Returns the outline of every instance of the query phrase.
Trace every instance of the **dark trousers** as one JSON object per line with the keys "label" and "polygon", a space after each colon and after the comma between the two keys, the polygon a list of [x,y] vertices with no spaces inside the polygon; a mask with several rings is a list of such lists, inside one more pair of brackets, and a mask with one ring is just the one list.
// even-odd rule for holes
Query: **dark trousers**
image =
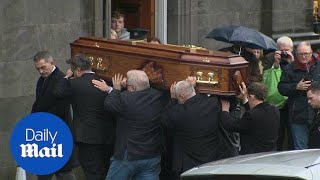
{"label": "dark trousers", "polygon": [[79,154],[79,161],[86,176],[88,180],[103,180],[106,178],[106,174],[109,168],[110,163],[110,159],[112,155],[113,149],[113,145],[107,144],[90,144],[78,142]]}
{"label": "dark trousers", "polygon": [[[291,130],[289,127],[288,121],[289,119],[289,114],[287,105],[281,109],[279,109],[280,113],[280,123],[278,136],[277,145],[277,149],[278,151],[287,150],[294,150],[292,137]],[[287,135],[287,147],[285,150],[284,145],[286,144],[285,141]]]}
{"label": "dark trousers", "polygon": [[65,171],[59,171],[53,174],[45,175],[40,175],[36,176],[39,177],[36,179],[41,180],[51,180],[53,176],[54,175],[55,175],[57,180],[76,180],[76,177],[72,169]]}

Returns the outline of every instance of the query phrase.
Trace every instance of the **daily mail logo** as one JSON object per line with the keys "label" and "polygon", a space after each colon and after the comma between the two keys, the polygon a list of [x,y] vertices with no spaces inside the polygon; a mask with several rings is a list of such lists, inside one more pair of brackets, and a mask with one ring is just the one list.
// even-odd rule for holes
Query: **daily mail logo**
{"label": "daily mail logo", "polygon": [[18,165],[30,173],[38,175],[42,175],[49,174],[53,173],[60,169],[66,164],[70,157],[72,152],[73,144],[72,136],[70,131],[68,127],[61,119],[54,115],[49,113],[34,113],[27,116],[18,122],[12,133],[10,141],[11,150],[12,154]]}
{"label": "daily mail logo", "polygon": [[31,143],[26,144],[22,144],[20,145],[21,149],[21,156],[24,157],[41,157],[39,158],[48,157],[63,157],[62,146],[64,145],[54,143],[55,139],[56,138],[58,133],[57,131],[56,131],[53,136],[52,133],[48,130],[50,129],[44,129],[42,133],[42,131],[36,131],[30,128],[26,128],[26,142],[30,142],[35,141],[39,142],[44,141],[51,141],[52,146],[50,147],[44,147],[40,149],[39,150],[39,146],[35,143],[29,144]]}

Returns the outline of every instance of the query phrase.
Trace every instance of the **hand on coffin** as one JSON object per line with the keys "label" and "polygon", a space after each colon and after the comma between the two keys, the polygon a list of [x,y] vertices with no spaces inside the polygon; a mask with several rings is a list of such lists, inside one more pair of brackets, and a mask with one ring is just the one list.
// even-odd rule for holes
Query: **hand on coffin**
{"label": "hand on coffin", "polygon": [[171,98],[175,98],[176,100],[175,88],[176,82],[175,82],[171,85],[170,90]]}
{"label": "hand on coffin", "polygon": [[192,85],[194,88],[196,85],[197,78],[194,76],[188,76],[186,80],[186,81]]}
{"label": "hand on coffin", "polygon": [[121,84],[122,88],[126,88],[127,84],[127,79],[128,78],[124,77],[121,82]]}
{"label": "hand on coffin", "polygon": [[107,85],[107,84],[104,80],[100,79],[102,80],[92,80],[93,85],[94,83],[94,87],[95,87],[101,90],[101,91],[108,92],[109,92],[111,87]]}
{"label": "hand on coffin", "polygon": [[220,99],[221,103],[222,111],[226,111],[229,112],[230,106],[230,102],[229,101],[224,99]]}
{"label": "hand on coffin", "polygon": [[123,82],[122,83],[123,79],[123,75],[122,75],[118,73],[119,74],[117,74],[113,77],[112,78],[113,88],[121,91]]}
{"label": "hand on coffin", "polygon": [[242,99],[242,103],[246,103],[248,100],[247,94],[247,90],[246,86],[244,82],[242,82],[240,86],[239,84],[240,94],[236,97],[239,98],[241,101]]}
{"label": "hand on coffin", "polygon": [[68,69],[66,73],[65,78],[71,78],[73,75],[73,71],[70,69]]}

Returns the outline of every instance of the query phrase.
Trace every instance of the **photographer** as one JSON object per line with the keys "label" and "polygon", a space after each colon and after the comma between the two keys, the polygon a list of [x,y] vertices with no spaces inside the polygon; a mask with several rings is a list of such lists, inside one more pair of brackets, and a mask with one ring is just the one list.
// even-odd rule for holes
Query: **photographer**
{"label": "photographer", "polygon": [[278,50],[274,52],[268,54],[263,60],[263,64],[264,70],[266,70],[272,68],[277,68],[281,67],[282,70],[287,64],[294,62],[293,49],[293,42],[290,37],[285,36],[281,36],[283,37],[278,38],[277,42],[277,46]]}
{"label": "photographer", "polygon": [[319,73],[320,75],[320,65],[319,61],[312,56],[312,52],[310,43],[306,42],[302,42],[297,45],[296,51],[296,60],[286,66],[283,70],[278,87],[279,92],[284,96],[288,97],[289,123],[289,128],[290,128],[294,145],[294,149],[308,149],[309,127],[310,123],[312,123],[315,114],[315,110],[310,106],[308,104],[307,91],[310,86],[312,81],[316,81],[320,80]]}
{"label": "photographer", "polygon": [[[264,71],[267,70],[274,68],[280,71],[288,64],[293,62],[294,58],[292,54],[293,50],[293,42],[290,37],[285,36],[283,36],[277,39],[277,51],[269,53],[265,57],[262,61],[263,69]],[[288,144],[288,147],[284,149],[287,149],[293,149],[293,144],[290,131],[288,127],[288,109],[287,104],[283,104],[285,105],[282,107],[278,107],[280,111],[280,121],[279,134],[277,144],[277,150],[279,151],[283,150],[284,148],[283,149],[284,144]],[[288,138],[288,143],[284,142],[286,134]],[[268,86],[269,90],[272,88]]]}

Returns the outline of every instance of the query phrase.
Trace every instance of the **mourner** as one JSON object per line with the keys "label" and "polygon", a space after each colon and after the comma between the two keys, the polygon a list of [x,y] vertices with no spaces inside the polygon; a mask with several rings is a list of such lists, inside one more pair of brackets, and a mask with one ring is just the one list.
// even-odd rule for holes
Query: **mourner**
{"label": "mourner", "polygon": [[140,70],[131,70],[127,72],[126,90],[122,91],[121,81],[123,82],[123,75],[116,75],[112,78],[113,88],[109,86],[103,81],[93,81],[96,87],[101,90],[109,93],[105,100],[105,109],[110,112],[114,113],[117,122],[116,139],[115,147],[113,156],[111,159],[111,165],[106,178],[111,180],[116,179],[159,179],[160,169],[160,115],[164,105],[161,102],[162,93],[161,92],[150,87],[149,83],[149,79],[145,72]]}
{"label": "mourner", "polygon": [[119,12],[120,11],[114,11],[111,18],[111,26],[112,30],[114,30],[117,34],[117,36],[112,36],[114,37],[118,37],[116,38],[122,40],[126,40],[130,39],[130,31],[129,33],[125,27],[124,29],[125,21],[125,15]]}
{"label": "mourner", "polygon": [[[62,71],[61,72],[57,66],[56,68],[52,55],[47,51],[40,51],[35,54],[33,59],[35,68],[39,72],[40,76],[37,82],[36,89],[36,99],[32,107],[32,113],[37,112],[48,112],[56,115],[66,122],[66,124],[70,125],[71,121],[70,103],[65,99],[60,99],[56,98],[53,94],[54,89],[57,85],[59,80],[63,79],[65,75]],[[38,176],[38,180],[49,180],[55,175],[58,180],[69,179],[71,180],[76,179],[75,175],[72,169],[73,162],[72,155],[71,158],[67,164],[61,169],[54,174]]]}
{"label": "mourner", "polygon": [[277,51],[267,54],[263,60],[263,64],[264,70],[266,70],[272,68],[277,68],[281,67],[282,70],[287,64],[294,62],[293,49],[293,43],[292,39],[286,36],[283,36],[277,39]]}
{"label": "mourner", "polygon": [[112,154],[115,134],[115,129],[113,120],[110,113],[107,113],[104,109],[104,100],[107,95],[107,93],[102,92],[94,87],[91,81],[94,79],[100,79],[95,73],[91,71],[91,63],[89,59],[81,53],[67,60],[67,63],[70,64],[70,68],[67,72],[65,78],[63,78],[55,89],[54,93],[57,97],[64,98],[71,98],[72,102],[74,123],[75,140],[79,149],[79,160],[83,170],[88,180],[101,180],[105,179],[106,173],[109,167],[109,160]]}
{"label": "mourner", "polygon": [[[287,64],[292,63],[294,59],[293,52],[293,43],[292,39],[286,36],[283,36],[277,39],[277,51],[267,54],[263,60],[262,59],[263,70],[266,70],[274,68],[277,69],[284,69],[284,68]],[[289,114],[288,113],[288,108],[287,103],[282,107],[278,107],[280,112],[280,120],[279,137],[277,143],[277,150],[280,150],[279,151],[284,149],[284,145],[287,144],[287,149],[293,149],[293,145],[292,138],[290,130],[288,123]],[[285,134],[287,137],[287,143],[283,141],[285,141]]]}
{"label": "mourner", "polygon": [[315,114],[314,110],[308,103],[307,95],[307,91],[310,86],[312,81],[320,80],[319,73],[320,75],[320,65],[319,61],[312,57],[312,51],[310,43],[306,42],[302,42],[297,45],[296,51],[296,59],[292,63],[287,65],[283,70],[278,87],[279,92],[283,95],[288,97],[289,120],[289,124],[291,131],[295,150],[296,149],[304,149],[308,148],[309,126],[312,122],[314,118]]}
{"label": "mourner", "polygon": [[213,161],[218,159],[219,155],[223,150],[219,149],[219,116],[221,112],[221,108],[217,96],[209,96],[206,94],[196,94],[194,87],[196,83],[196,77],[188,77],[187,81],[180,81],[176,84],[173,84],[170,89],[171,99],[169,102],[163,115],[162,123],[170,130],[173,135],[172,145],[173,147],[173,153],[171,161],[172,163],[172,170],[174,173],[176,179],[180,179],[180,174],[189,169],[207,162]]}
{"label": "mourner", "polygon": [[308,101],[308,102],[312,107],[316,109],[316,115],[313,122],[311,123],[310,128],[310,142],[309,144],[310,148],[320,148],[320,106],[320,82],[318,81],[313,81],[307,93]]}
{"label": "mourner", "polygon": [[221,100],[222,106],[221,122],[223,126],[227,129],[231,131],[240,132],[240,137],[241,149],[240,154],[248,154],[261,152],[272,151],[276,150],[276,143],[278,136],[278,131],[280,120],[280,114],[278,109],[274,106],[264,101],[267,94],[267,87],[263,84],[258,82],[254,82],[249,85],[248,90],[243,82],[240,88],[241,94],[238,96],[242,101],[247,111],[244,114],[240,119],[230,115],[229,111],[230,105],[229,101],[225,100]]}

